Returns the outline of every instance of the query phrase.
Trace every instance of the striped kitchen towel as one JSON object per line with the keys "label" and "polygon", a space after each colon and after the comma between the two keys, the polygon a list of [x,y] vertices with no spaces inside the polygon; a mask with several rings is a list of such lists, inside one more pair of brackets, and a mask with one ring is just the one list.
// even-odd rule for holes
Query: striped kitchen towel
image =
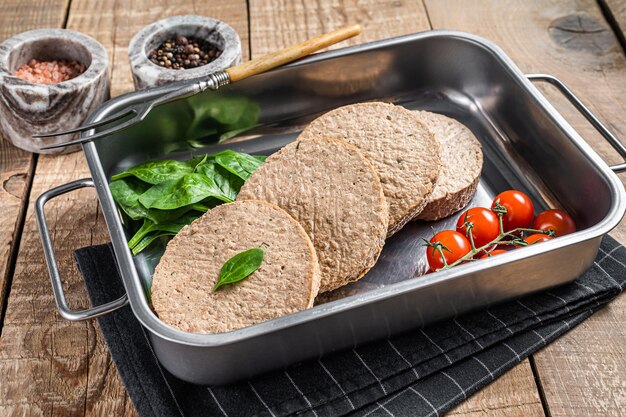
{"label": "striped kitchen towel", "polygon": [[[436,324],[395,337],[298,365],[242,383],[225,387],[197,386],[178,380],[160,366],[150,345],[146,332],[128,307],[98,319],[113,358],[132,401],[140,417],[173,416],[341,416],[440,416],[473,393],[489,383],[527,357],[581,322],[618,295],[626,285],[626,249],[608,235],[603,241],[597,258],[591,268],[574,282],[554,289]],[[123,290],[110,247],[102,245],[82,249],[76,252],[76,260],[84,276],[92,303],[99,304],[120,296]]]}

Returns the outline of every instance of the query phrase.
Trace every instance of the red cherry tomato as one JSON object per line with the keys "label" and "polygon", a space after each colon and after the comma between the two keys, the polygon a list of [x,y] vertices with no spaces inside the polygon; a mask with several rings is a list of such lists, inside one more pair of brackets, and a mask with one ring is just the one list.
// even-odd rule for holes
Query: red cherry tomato
{"label": "red cherry tomato", "polygon": [[[469,242],[462,234],[452,230],[445,230],[438,233],[430,240],[430,243],[434,243],[439,242],[449,250],[444,249],[442,248],[443,255],[447,264],[451,264],[470,252],[471,246]],[[435,247],[427,246],[427,261],[432,271],[435,271],[444,267],[444,262],[440,253]]]}
{"label": "red cherry tomato", "polygon": [[491,242],[499,236],[499,223],[497,215],[491,210],[481,207],[475,207],[464,212],[458,219],[456,227],[456,231],[462,234],[469,239],[469,234],[466,229],[465,222],[471,222],[473,225],[471,232],[475,247],[481,247]]}
{"label": "red cherry tomato", "polygon": [[535,219],[532,228],[538,230],[546,231],[549,230],[553,230],[556,236],[562,236],[576,231],[576,226],[574,221],[571,216],[562,210],[556,209],[542,211]]}
{"label": "red cherry tomato", "polygon": [[550,240],[553,238],[549,236],[544,234],[536,233],[538,234],[533,234],[525,238],[524,241],[529,245],[530,245]]}
{"label": "red cherry tomato", "polygon": [[499,194],[494,200],[491,208],[495,210],[497,203],[506,208],[507,212],[503,216],[503,223],[504,231],[510,231],[517,228],[528,228],[532,224],[534,213],[534,207],[532,202],[528,196],[521,192],[516,190],[509,190]]}
{"label": "red cherry tomato", "polygon": [[500,254],[509,252],[507,251],[509,250],[500,249],[496,249],[492,251],[481,256],[480,259],[483,259],[494,256]]}

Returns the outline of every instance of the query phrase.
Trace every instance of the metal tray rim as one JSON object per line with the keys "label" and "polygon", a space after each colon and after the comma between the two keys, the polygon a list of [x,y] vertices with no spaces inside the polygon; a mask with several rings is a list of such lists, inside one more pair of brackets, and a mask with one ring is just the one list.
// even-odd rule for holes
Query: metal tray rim
{"label": "metal tray rim", "polygon": [[[619,223],[626,208],[626,193],[619,179],[567,121],[555,109],[514,63],[498,46],[478,36],[459,31],[437,30],[408,35],[354,46],[318,54],[290,65],[297,66],[359,52],[430,37],[454,37],[475,43],[492,53],[544,110],[562,128],[569,138],[592,162],[609,184],[617,197],[612,203],[609,212],[603,220],[591,227],[539,246],[529,247],[483,261],[480,265],[474,264],[463,265],[447,271],[443,271],[415,280],[408,280],[325,304],[313,308],[233,331],[217,334],[196,334],[184,332],[168,325],[159,320],[149,307],[129,249],[126,244],[124,232],[117,211],[108,187],[106,176],[99,162],[97,147],[93,142],[84,143],[83,148],[93,179],[111,238],[123,282],[126,289],[132,310],[143,326],[162,339],[193,346],[203,347],[220,346],[249,339],[259,335],[294,326],[325,316],[392,297],[447,280],[458,279],[480,270],[559,249],[563,247],[593,239],[606,234]],[[145,99],[169,92],[181,85],[175,84],[150,90],[125,94],[108,102],[91,115],[89,121],[100,120],[125,105],[139,98]]]}

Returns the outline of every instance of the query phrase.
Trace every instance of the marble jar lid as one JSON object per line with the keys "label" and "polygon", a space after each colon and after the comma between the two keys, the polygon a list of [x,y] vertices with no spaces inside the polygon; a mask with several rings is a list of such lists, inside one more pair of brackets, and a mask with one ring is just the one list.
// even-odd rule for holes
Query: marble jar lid
{"label": "marble jar lid", "polygon": [[[108,60],[106,51],[102,45],[92,38],[77,32],[65,29],[38,29],[18,34],[0,44],[0,131],[3,137],[11,141],[14,145],[31,152],[46,153],[66,152],[79,149],[79,147],[56,149],[41,152],[40,147],[76,139],[77,134],[48,138],[31,138],[32,134],[60,131],[80,126],[94,109],[109,98]],[[11,74],[24,64],[28,63],[32,58],[40,61],[61,60],[74,60],[83,64],[86,68],[83,73],[72,79],[55,84],[37,84],[26,81]]]}
{"label": "marble jar lid", "polygon": [[[234,28],[223,22],[212,18],[192,15],[185,16],[175,16],[163,19],[145,27],[134,36],[130,43],[128,52],[132,70],[135,88],[140,89],[161,85],[177,81],[186,80],[202,77],[216,71],[222,70],[242,62],[241,41]],[[191,69],[168,69],[155,64],[148,59],[148,54],[166,40],[178,35],[205,40],[221,50],[221,54],[214,60],[203,66]]]}

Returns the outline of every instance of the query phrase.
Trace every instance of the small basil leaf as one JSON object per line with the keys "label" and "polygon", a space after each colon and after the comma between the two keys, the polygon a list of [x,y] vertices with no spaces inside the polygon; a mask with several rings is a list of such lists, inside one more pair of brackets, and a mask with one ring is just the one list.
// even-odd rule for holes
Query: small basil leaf
{"label": "small basil leaf", "polygon": [[217,282],[213,288],[213,292],[225,285],[232,284],[241,281],[249,276],[259,268],[263,261],[265,252],[262,248],[254,248],[239,253],[234,256],[225,262],[220,271],[220,274]]}
{"label": "small basil leaf", "polygon": [[151,161],[134,167],[113,176],[111,180],[116,180],[130,176],[134,176],[149,184],[158,184],[167,181],[178,179],[189,173],[193,172],[195,167],[187,163],[174,160],[161,160],[159,161]]}
{"label": "small basil leaf", "polygon": [[240,153],[230,150],[226,150],[214,155],[216,163],[225,169],[241,178],[244,181],[248,179],[257,168],[263,163],[264,159],[260,160],[256,157],[246,154]]}
{"label": "small basil leaf", "polygon": [[196,203],[189,206],[192,210],[195,210],[204,213],[211,209],[216,207],[219,205],[223,204],[224,202],[213,197],[210,197],[198,203]]}
{"label": "small basil leaf", "polygon": [[184,206],[177,209],[171,210],[149,209],[147,218],[158,224],[168,223],[174,221],[189,211],[193,209],[191,206]]}

